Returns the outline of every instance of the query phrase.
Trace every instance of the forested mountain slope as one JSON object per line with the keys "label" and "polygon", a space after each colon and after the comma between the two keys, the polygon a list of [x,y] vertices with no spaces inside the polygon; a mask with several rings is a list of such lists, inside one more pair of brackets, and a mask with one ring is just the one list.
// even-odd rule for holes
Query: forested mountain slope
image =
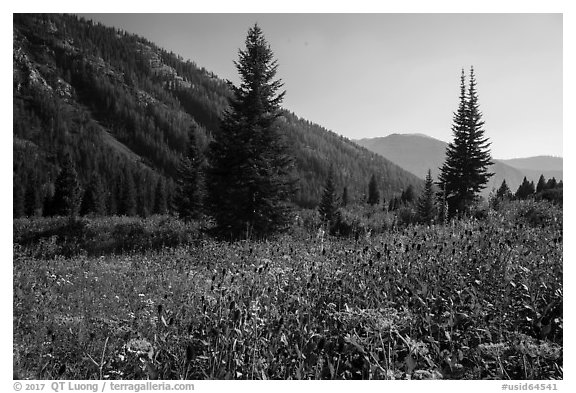
{"label": "forested mountain slope", "polygon": [[[70,15],[49,15],[15,14],[13,32],[13,172],[15,204],[23,199],[27,211],[42,214],[46,208],[45,202],[54,193],[54,183],[66,153],[72,155],[83,189],[94,175],[99,177],[106,192],[106,210],[108,214],[150,214],[155,212],[158,192],[166,193],[169,200],[173,193],[176,170],[187,143],[189,131],[193,131],[201,148],[207,147],[211,133],[218,129],[220,117],[226,109],[230,90],[227,82],[193,63],[160,48],[143,38]],[[301,206],[312,207],[317,204],[330,166],[335,167],[337,187],[348,186],[351,200],[361,198],[366,191],[368,181],[372,173],[376,173],[386,199],[412,184],[419,188],[422,182],[416,177],[387,160],[317,125],[286,111],[278,123],[295,158],[299,190],[294,201]],[[230,53],[231,62],[236,54]]]}

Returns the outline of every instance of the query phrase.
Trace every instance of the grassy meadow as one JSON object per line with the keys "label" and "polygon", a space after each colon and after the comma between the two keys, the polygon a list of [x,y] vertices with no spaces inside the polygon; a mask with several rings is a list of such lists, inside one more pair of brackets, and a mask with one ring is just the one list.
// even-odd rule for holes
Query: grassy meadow
{"label": "grassy meadow", "polygon": [[13,274],[13,377],[23,379],[563,379],[563,224],[561,208],[542,202],[515,202],[488,213],[486,218],[455,221],[443,226],[408,225],[380,230],[356,230],[357,236],[331,237],[309,224],[303,224],[281,237],[267,241],[222,242],[203,235],[198,224],[186,224],[170,217],[85,219],[72,223],[62,219],[14,219]]}

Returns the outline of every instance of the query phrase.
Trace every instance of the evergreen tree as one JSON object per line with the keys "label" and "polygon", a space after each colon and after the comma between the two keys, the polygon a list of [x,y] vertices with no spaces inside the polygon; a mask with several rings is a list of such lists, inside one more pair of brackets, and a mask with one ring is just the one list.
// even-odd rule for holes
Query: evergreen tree
{"label": "evergreen tree", "polygon": [[425,181],[425,186],[423,192],[420,197],[418,201],[417,209],[417,213],[418,221],[422,223],[431,223],[434,219],[436,214],[436,210],[434,198],[433,182],[431,172],[429,168]]}
{"label": "evergreen tree", "polygon": [[493,174],[488,172],[488,166],[492,164],[489,148],[490,144],[484,134],[482,116],[479,110],[476,82],[473,68],[471,67],[469,87],[466,92],[464,69],[462,70],[460,92],[460,100],[458,110],[454,115],[452,129],[455,139],[447,146],[445,162],[440,169],[439,184],[445,195],[449,211],[449,215],[453,215],[457,212],[464,213],[476,199],[476,195],[484,188],[489,179]]}
{"label": "evergreen tree", "polygon": [[369,182],[368,191],[368,198],[367,203],[371,205],[377,205],[379,202],[379,192],[377,183],[376,178],[374,174],[372,174],[372,175]]}
{"label": "evergreen tree", "polygon": [[536,188],[536,192],[538,193],[543,191],[547,188],[547,184],[543,174],[541,174],[538,181]]}
{"label": "evergreen tree", "polygon": [[342,207],[346,207],[348,204],[348,188],[345,186],[344,186],[342,195],[341,200],[341,205]]}
{"label": "evergreen tree", "polygon": [[61,170],[56,180],[53,202],[53,214],[74,217],[78,214],[81,201],[82,192],[74,164],[70,155],[66,153]]}
{"label": "evergreen tree", "polygon": [[82,201],[80,212],[83,215],[89,215],[102,216],[106,214],[105,197],[105,192],[100,177],[96,171],[91,176],[90,180],[86,188]]}
{"label": "evergreen tree", "polygon": [[533,182],[528,182],[528,181],[525,176],[523,180],[523,181],[518,188],[515,194],[516,199],[526,199],[533,195],[535,191],[535,188]]}
{"label": "evergreen tree", "polygon": [[159,175],[155,191],[154,212],[155,214],[159,214],[163,215],[167,213],[168,209],[168,200],[165,182],[164,178]]}
{"label": "evergreen tree", "polygon": [[323,222],[333,223],[337,216],[337,202],[335,192],[335,188],[332,169],[330,169],[329,173],[324,190],[318,209],[321,218]]}
{"label": "evergreen tree", "polygon": [[479,107],[478,98],[478,94],[476,88],[476,81],[473,67],[470,68],[470,79],[469,83],[467,108],[469,141],[469,158],[467,167],[470,178],[468,180],[471,184],[471,188],[476,195],[483,189],[494,174],[488,171],[489,166],[493,164],[489,148],[491,144],[485,136],[484,123]]}
{"label": "evergreen tree", "polygon": [[191,130],[189,134],[188,144],[186,153],[182,158],[178,170],[176,184],[176,192],[174,204],[175,209],[181,218],[187,220],[198,217],[201,213],[203,196],[201,177],[201,168],[204,160],[197,146],[195,131]]}
{"label": "evergreen tree", "polygon": [[495,197],[499,200],[508,200],[512,198],[512,193],[507,184],[505,180],[503,180],[502,184],[496,192],[496,193]]}
{"label": "evergreen tree", "polygon": [[402,192],[400,200],[404,204],[410,204],[414,202],[416,198],[414,189],[412,185],[410,185]]}
{"label": "evergreen tree", "polygon": [[501,185],[494,193],[494,189],[490,196],[490,203],[493,209],[498,210],[500,206],[501,202],[511,200],[513,195],[507,184],[504,179]]}
{"label": "evergreen tree", "polygon": [[556,177],[553,177],[547,181],[546,185],[546,189],[555,189],[557,186],[557,182],[555,178]]}
{"label": "evergreen tree", "polygon": [[279,106],[286,92],[276,93],[282,86],[281,80],[274,80],[277,69],[277,63],[260,27],[255,25],[249,29],[245,43],[247,48],[239,51],[239,60],[235,64],[241,79],[241,85],[237,87],[230,84],[233,94],[229,101],[230,108],[224,115],[219,132],[214,133],[214,139],[209,146],[208,155],[209,166],[206,171],[206,180],[208,195],[207,206],[217,225],[219,234],[237,238],[245,234],[261,237],[287,228],[290,221],[291,206],[289,201],[294,191],[294,182],[291,178],[293,160],[287,153],[287,149],[275,121],[281,114]]}

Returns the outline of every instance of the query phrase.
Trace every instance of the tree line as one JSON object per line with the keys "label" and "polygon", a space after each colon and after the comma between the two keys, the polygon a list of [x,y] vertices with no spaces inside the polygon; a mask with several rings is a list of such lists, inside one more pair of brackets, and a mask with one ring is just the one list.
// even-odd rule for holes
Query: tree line
{"label": "tree line", "polygon": [[517,189],[516,192],[512,192],[504,179],[501,185],[491,197],[491,202],[494,207],[497,207],[502,201],[535,199],[536,200],[546,200],[554,203],[563,204],[563,181],[558,182],[554,176],[546,181],[545,176],[541,174],[535,187],[533,180],[529,182],[525,176],[522,182]]}

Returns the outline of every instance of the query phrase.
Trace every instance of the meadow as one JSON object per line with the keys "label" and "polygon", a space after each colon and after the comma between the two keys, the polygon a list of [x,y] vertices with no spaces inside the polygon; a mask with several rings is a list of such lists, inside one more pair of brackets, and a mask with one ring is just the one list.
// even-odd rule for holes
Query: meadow
{"label": "meadow", "polygon": [[13,355],[14,377],[20,379],[563,379],[563,221],[561,208],[544,202],[523,201],[509,204],[481,219],[471,218],[436,226],[411,225],[378,231],[367,229],[347,238],[332,237],[311,225],[299,227],[274,240],[225,242],[205,237],[197,227],[168,217],[87,219],[71,224],[62,219],[14,219],[13,278]]}

